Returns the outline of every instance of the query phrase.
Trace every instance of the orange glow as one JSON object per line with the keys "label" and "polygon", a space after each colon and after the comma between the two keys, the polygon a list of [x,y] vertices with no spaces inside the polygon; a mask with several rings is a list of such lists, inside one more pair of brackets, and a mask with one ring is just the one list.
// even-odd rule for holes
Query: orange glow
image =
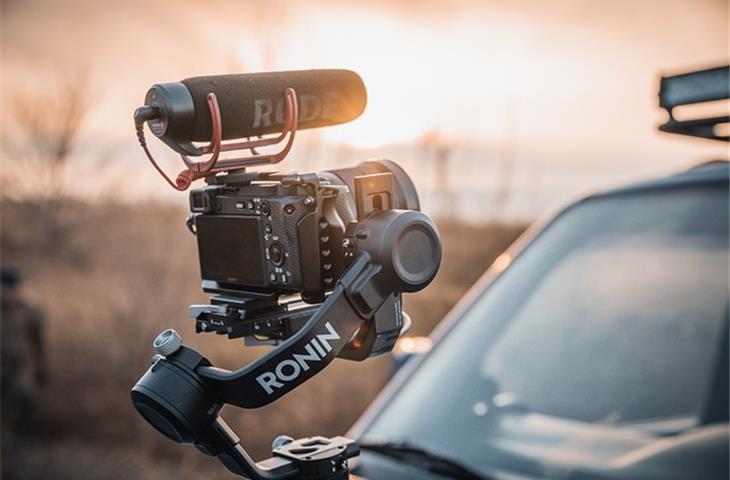
{"label": "orange glow", "polygon": [[397,341],[396,351],[405,354],[423,353],[429,351],[432,346],[432,341],[427,337],[403,337]]}
{"label": "orange glow", "polygon": [[[586,2],[565,1],[461,2],[216,2],[214,6],[192,2],[106,2],[30,0],[3,6],[3,105],[12,105],[15,95],[59,97],[56,91],[68,72],[88,71],[90,111],[77,143],[80,163],[97,182],[78,182],[81,196],[114,183],[132,165],[141,166],[144,158],[130,129],[130,117],[151,84],[205,74],[322,68],[350,68],[361,75],[369,92],[365,114],[349,124],[298,133],[292,153],[277,169],[306,170],[344,166],[374,157],[388,157],[400,163],[413,177],[426,210],[452,203],[465,218],[482,220],[496,216],[529,218],[584,191],[685,168],[704,159],[726,157],[726,145],[658,134],[655,127],[665,120],[656,98],[660,76],[727,62],[728,25],[727,6],[713,0]],[[135,181],[119,186],[121,195],[133,199],[168,194],[152,169],[140,169]],[[167,171],[178,169],[178,157],[151,138],[150,148]],[[449,153],[442,163],[424,148],[426,134],[435,132]],[[116,158],[106,162],[103,174],[94,166],[99,148],[114,151]],[[4,130],[14,122],[2,121]],[[2,117],[13,115],[9,107]]]}

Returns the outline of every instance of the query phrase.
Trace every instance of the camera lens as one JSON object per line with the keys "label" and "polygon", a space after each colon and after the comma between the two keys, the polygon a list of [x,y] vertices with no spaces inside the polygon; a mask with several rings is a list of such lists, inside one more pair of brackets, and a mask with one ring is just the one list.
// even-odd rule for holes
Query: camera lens
{"label": "camera lens", "polygon": [[269,258],[273,264],[277,266],[281,266],[284,262],[285,254],[284,256],[284,251],[280,244],[276,243],[271,244],[268,249],[269,254]]}

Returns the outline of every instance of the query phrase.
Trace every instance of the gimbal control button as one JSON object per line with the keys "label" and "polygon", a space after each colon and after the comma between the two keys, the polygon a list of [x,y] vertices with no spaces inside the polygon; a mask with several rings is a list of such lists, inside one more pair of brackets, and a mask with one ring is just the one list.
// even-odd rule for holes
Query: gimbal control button
{"label": "gimbal control button", "polygon": [[174,329],[168,329],[159,334],[155,339],[153,343],[153,346],[158,353],[163,356],[168,356],[176,352],[182,345],[182,338]]}

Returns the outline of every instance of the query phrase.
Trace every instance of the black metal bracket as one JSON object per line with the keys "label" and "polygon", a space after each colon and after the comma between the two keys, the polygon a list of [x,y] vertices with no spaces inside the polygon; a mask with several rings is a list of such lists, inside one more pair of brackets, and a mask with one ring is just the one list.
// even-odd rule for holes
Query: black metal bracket
{"label": "black metal bracket", "polygon": [[688,105],[730,98],[730,67],[726,66],[671,76],[662,77],[660,82],[659,103],[669,114],[668,121],[658,127],[660,131],[722,141],[730,141],[730,135],[718,133],[716,126],[730,122],[728,115],[686,120],[677,120],[674,115],[673,109],[678,106]]}
{"label": "black metal bracket", "polygon": [[253,480],[280,480],[292,478],[327,480],[338,480],[347,479],[349,475],[348,459],[357,456],[360,450],[358,445],[352,440],[342,437],[327,438],[318,436],[295,440],[289,439],[273,449],[271,458],[255,463],[240,444],[240,439],[226,423],[218,416],[200,440],[194,445],[204,454],[218,458],[230,471],[237,475]]}

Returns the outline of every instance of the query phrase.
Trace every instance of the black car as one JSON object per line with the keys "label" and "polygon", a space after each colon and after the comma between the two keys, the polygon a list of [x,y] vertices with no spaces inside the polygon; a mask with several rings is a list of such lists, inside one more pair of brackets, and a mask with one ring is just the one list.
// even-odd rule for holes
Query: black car
{"label": "black car", "polygon": [[728,234],[730,169],[726,161],[702,164],[686,172],[594,195],[571,205],[543,227],[531,230],[499,259],[434,333],[434,347],[428,354],[407,364],[349,433],[363,448],[353,471],[357,476],[375,479],[447,478],[672,479],[728,479],[729,424],[728,419]]}

